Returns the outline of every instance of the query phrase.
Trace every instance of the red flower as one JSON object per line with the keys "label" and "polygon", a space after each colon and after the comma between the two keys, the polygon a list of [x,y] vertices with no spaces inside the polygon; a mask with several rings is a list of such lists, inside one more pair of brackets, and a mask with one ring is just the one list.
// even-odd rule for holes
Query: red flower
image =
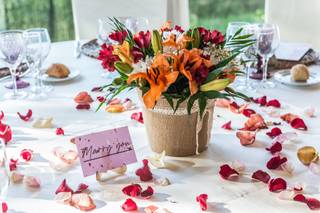
{"label": "red flower", "polygon": [[210,40],[211,34],[210,36],[210,31],[202,27],[198,27],[198,30],[201,38],[203,42],[208,43]]}
{"label": "red flower", "polygon": [[141,31],[135,35],[134,34],[134,38],[133,38],[138,47],[142,49],[146,49],[150,47],[151,39],[151,35],[149,31],[145,32]]}
{"label": "red flower", "polygon": [[4,117],[4,113],[1,109],[0,120],[1,121]]}
{"label": "red flower", "polygon": [[17,169],[18,159],[15,160],[11,158],[9,163],[9,167],[10,171],[13,171]]}
{"label": "red flower", "polygon": [[137,113],[132,113],[131,118],[133,120],[139,121],[138,122],[143,124],[144,122],[142,112],[135,112]]}
{"label": "red flower", "polygon": [[206,194],[201,194],[196,197],[196,201],[199,202],[201,210],[204,211],[208,210],[207,209],[207,203],[208,195]]}
{"label": "red flower", "polygon": [[270,152],[272,155],[276,153],[278,153],[282,151],[282,145],[281,143],[276,141],[277,142],[275,142],[270,146],[272,147],[266,148],[267,151],[271,151]]}
{"label": "red flower", "polygon": [[8,211],[8,206],[6,202],[2,202],[1,206],[2,208],[2,213],[7,213]]}
{"label": "red flower", "polygon": [[141,197],[146,198],[144,199],[149,199],[154,193],[154,191],[152,187],[148,186],[147,189],[141,192]]}
{"label": "red flower", "polygon": [[135,197],[139,196],[142,190],[142,187],[138,184],[132,184],[130,185],[129,185],[123,188],[122,191],[125,195],[133,197]]}
{"label": "red flower", "polygon": [[136,175],[140,177],[140,180],[145,182],[146,181],[152,180],[153,178],[152,174],[148,165],[148,160],[144,159],[143,162],[143,167],[136,170]]}
{"label": "red flower", "polygon": [[181,26],[177,25],[175,25],[174,29],[179,32],[182,33],[184,33],[184,31]]}
{"label": "red flower", "polygon": [[56,131],[56,135],[64,135],[64,130],[61,128],[57,128]]}
{"label": "red flower", "polygon": [[134,62],[135,63],[139,62],[140,60],[144,58],[144,55],[142,51],[140,51],[142,50],[136,47],[133,47],[132,52],[132,54]]}
{"label": "red flower", "polygon": [[32,159],[33,155],[33,151],[30,149],[23,149],[20,154],[21,158],[25,160],[26,161],[30,161]]}
{"label": "red flower", "polygon": [[228,130],[232,130],[231,124],[231,120],[221,126],[221,128]]}
{"label": "red flower", "polygon": [[4,142],[6,144],[12,140],[12,132],[10,126],[3,123],[2,124],[0,120],[0,137]]}
{"label": "red flower", "polygon": [[29,109],[26,115],[23,115],[19,112],[16,113],[19,115],[20,119],[22,119],[24,121],[29,121],[32,116],[32,111],[33,110]]}
{"label": "red flower", "polygon": [[55,194],[57,194],[61,192],[69,192],[73,193],[73,190],[67,185],[66,180],[67,179],[64,179],[56,191]]}
{"label": "red flower", "polygon": [[276,127],[275,126],[272,130],[271,128],[271,131],[266,133],[269,137],[273,138],[281,134],[282,134],[282,132],[280,128]]}
{"label": "red flower", "polygon": [[125,30],[121,31],[116,31],[110,34],[109,37],[111,39],[120,43],[121,44],[122,44],[124,40],[125,40],[127,35],[127,31]]}
{"label": "red flower", "polygon": [[111,72],[115,70],[114,64],[115,62],[120,60],[120,59],[117,55],[113,55],[113,50],[114,50],[112,45],[108,45],[104,44],[100,47],[102,48],[99,52],[99,57],[98,55],[97,59],[102,61],[102,64],[103,68]]}
{"label": "red flower", "polygon": [[223,164],[225,165],[220,166],[220,170],[219,173],[222,178],[227,180],[228,179],[233,176],[238,176],[239,174],[235,169],[231,168],[228,164]]}
{"label": "red flower", "polygon": [[281,165],[286,162],[287,162],[287,158],[285,157],[281,158],[280,156],[275,156],[273,157],[268,161],[266,166],[267,166],[268,169],[272,170],[276,169]]}
{"label": "red flower", "polygon": [[276,192],[285,190],[287,188],[287,184],[285,180],[281,178],[274,178],[276,179],[271,179],[269,183],[269,191],[272,192]]}
{"label": "red flower", "polygon": [[211,34],[211,43],[216,44],[216,45],[220,44],[224,42],[224,38],[223,34],[219,31],[217,30],[213,30]]}
{"label": "red flower", "polygon": [[75,193],[81,193],[90,187],[86,184],[82,183],[81,182],[78,186],[77,191],[76,189]]}
{"label": "red flower", "polygon": [[271,177],[270,176],[267,172],[260,170],[255,171],[252,175],[252,178],[258,180],[267,184],[269,181]]}
{"label": "red flower", "polygon": [[124,204],[122,204],[121,208],[122,206],[123,211],[128,211],[126,212],[132,211],[136,211],[138,208],[136,204],[132,199],[128,198],[128,200],[127,198]]}
{"label": "red flower", "polygon": [[267,107],[272,106],[276,108],[280,108],[281,106],[280,102],[276,99],[272,99],[274,100],[269,100],[266,105]]}
{"label": "red flower", "polygon": [[207,66],[203,64],[201,64],[197,69],[192,72],[191,72],[193,80],[194,78],[196,82],[199,85],[201,85],[206,79],[209,73],[209,70]]}
{"label": "red flower", "polygon": [[293,128],[303,130],[307,130],[307,127],[303,120],[300,118],[296,118],[292,120],[290,124]]}
{"label": "red flower", "polygon": [[251,118],[249,117],[253,114],[257,114],[256,113],[254,110],[250,109],[244,109],[242,112],[243,115],[249,118]]}
{"label": "red flower", "polygon": [[265,106],[267,103],[267,97],[265,96],[263,96],[258,98],[252,99],[254,103],[260,104],[260,106]]}

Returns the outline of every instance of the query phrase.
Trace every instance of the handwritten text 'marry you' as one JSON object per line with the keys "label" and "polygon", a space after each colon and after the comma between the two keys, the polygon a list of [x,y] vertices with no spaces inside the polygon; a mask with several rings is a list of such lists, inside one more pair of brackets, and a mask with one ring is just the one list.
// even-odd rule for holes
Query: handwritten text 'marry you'
{"label": "handwritten text 'marry you'", "polygon": [[101,145],[101,146],[92,145],[81,148],[81,158],[84,159],[84,162],[87,162],[114,155],[130,151],[133,149],[132,146],[133,145],[129,142],[118,142],[114,144],[110,144],[105,146]]}

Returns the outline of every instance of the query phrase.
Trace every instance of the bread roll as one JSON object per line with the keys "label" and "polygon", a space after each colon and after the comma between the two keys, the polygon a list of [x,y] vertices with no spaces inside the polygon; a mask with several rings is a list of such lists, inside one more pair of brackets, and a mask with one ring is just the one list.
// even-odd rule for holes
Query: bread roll
{"label": "bread roll", "polygon": [[307,66],[303,64],[298,64],[294,66],[291,69],[291,77],[293,81],[300,82],[304,82],[308,80],[309,78],[309,70]]}

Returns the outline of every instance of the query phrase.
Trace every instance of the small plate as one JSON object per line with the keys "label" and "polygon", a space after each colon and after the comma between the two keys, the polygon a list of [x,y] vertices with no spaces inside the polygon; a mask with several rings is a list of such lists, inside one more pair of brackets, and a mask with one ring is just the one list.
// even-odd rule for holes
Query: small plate
{"label": "small plate", "polygon": [[51,77],[46,74],[43,74],[41,77],[42,80],[46,82],[62,82],[71,80],[79,76],[80,75],[80,71],[76,69],[72,68],[69,68],[70,73],[68,77],[64,78],[57,78]]}
{"label": "small plate", "polygon": [[292,80],[291,77],[290,69],[281,70],[275,73],[274,75],[274,79],[283,84],[291,86],[298,86],[302,87],[311,86],[315,85],[320,84],[320,66],[318,65],[313,65],[308,67],[310,72],[310,74],[309,79],[305,82],[297,82]]}

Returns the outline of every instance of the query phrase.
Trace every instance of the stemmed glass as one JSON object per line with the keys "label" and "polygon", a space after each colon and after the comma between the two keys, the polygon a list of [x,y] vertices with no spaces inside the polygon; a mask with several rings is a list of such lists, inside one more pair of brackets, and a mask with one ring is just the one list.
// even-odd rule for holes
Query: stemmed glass
{"label": "stemmed glass", "polygon": [[[239,21],[235,22],[229,22],[227,28],[226,35],[227,39],[230,39],[239,29],[245,27],[243,26],[250,24],[247,22],[242,22]],[[239,34],[242,35],[243,35],[243,31]]]}
{"label": "stemmed glass", "polygon": [[17,30],[10,30],[6,31],[0,32],[0,51],[1,51],[3,56],[4,56],[3,60],[8,64],[10,71],[12,79],[13,89],[13,93],[6,93],[4,97],[8,99],[21,99],[25,97],[27,95],[26,92],[18,91],[17,86],[16,79],[18,75],[16,71],[19,64],[21,63],[25,56],[25,44],[23,35],[23,31]]}
{"label": "stemmed glass", "polygon": [[0,138],[0,203],[5,200],[10,182],[10,180],[9,176],[10,172],[8,161],[6,154],[6,146],[4,140]]}
{"label": "stemmed glass", "polygon": [[257,50],[258,54],[262,57],[264,62],[263,69],[263,77],[261,82],[260,85],[261,88],[271,88],[275,87],[275,83],[269,80],[267,80],[267,74],[269,58],[273,55],[275,51],[278,47],[280,42],[280,34],[278,26],[274,24],[260,24],[259,26],[258,24],[257,35]]}

